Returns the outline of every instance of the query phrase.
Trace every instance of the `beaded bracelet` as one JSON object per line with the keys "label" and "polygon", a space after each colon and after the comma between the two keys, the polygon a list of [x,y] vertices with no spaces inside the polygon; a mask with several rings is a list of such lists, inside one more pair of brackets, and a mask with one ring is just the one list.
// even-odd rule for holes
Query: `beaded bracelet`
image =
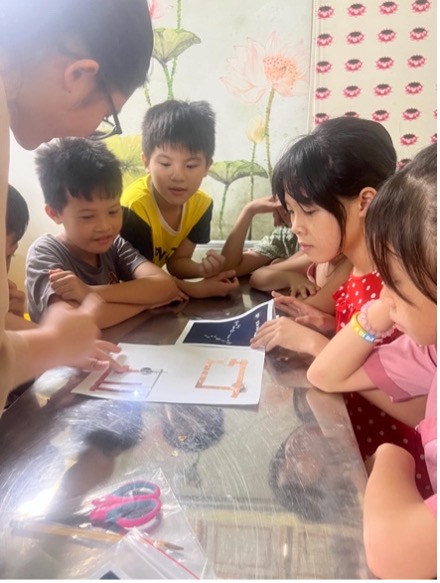
{"label": "beaded bracelet", "polygon": [[366,331],[374,335],[377,340],[382,340],[390,336],[395,332],[396,328],[394,324],[389,328],[385,331],[379,332],[373,329],[370,324],[368,318],[368,309],[378,300],[370,300],[362,306],[357,319],[360,326]]}
{"label": "beaded bracelet", "polygon": [[372,333],[364,329],[359,323],[358,319],[359,311],[352,316],[350,322],[351,326],[356,333],[363,338],[367,342],[373,343],[377,340],[376,336]]}

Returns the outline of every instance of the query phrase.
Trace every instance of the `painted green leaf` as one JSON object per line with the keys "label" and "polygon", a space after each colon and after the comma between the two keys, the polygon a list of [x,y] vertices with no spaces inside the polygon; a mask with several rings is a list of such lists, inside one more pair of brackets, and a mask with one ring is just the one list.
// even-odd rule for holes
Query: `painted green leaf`
{"label": "painted green leaf", "polygon": [[108,147],[120,161],[123,178],[123,187],[125,188],[135,180],[145,175],[145,169],[141,157],[142,146],[141,145],[141,135],[131,135],[121,136],[117,135],[109,138],[105,141]]}
{"label": "painted green leaf", "polygon": [[192,45],[201,43],[201,39],[193,33],[182,29],[176,29],[156,28],[154,31],[154,42],[153,57],[163,65],[177,57]]}
{"label": "painted green leaf", "polygon": [[229,185],[236,180],[253,175],[268,178],[267,171],[260,165],[254,162],[254,163],[244,160],[237,160],[233,161],[222,161],[213,163],[209,171],[209,175],[216,180],[226,185]]}

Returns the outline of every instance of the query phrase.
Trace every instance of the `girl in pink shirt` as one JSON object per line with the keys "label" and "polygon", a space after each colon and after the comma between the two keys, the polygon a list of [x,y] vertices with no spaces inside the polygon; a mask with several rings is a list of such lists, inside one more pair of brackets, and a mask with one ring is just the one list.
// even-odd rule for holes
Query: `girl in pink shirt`
{"label": "girl in pink shirt", "polygon": [[[316,386],[328,392],[361,391],[396,417],[414,426],[421,435],[426,463],[434,494],[425,500],[417,489],[414,458],[404,449],[391,443],[382,444],[371,459],[370,474],[366,489],[364,509],[364,539],[368,563],[374,574],[381,578],[396,578],[423,579],[436,577],[436,472],[437,458],[436,435],[436,296],[437,292],[436,253],[437,235],[436,178],[437,172],[436,145],[431,145],[420,153],[382,187],[369,209],[366,222],[366,233],[370,254],[384,282],[379,299],[367,303],[327,345],[309,368],[308,378]],[[395,328],[404,333],[388,346],[377,344]]]}

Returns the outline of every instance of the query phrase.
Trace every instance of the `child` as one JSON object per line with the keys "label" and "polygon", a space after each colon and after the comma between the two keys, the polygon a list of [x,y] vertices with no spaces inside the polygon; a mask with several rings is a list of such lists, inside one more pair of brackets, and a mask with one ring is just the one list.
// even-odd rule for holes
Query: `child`
{"label": "child", "polygon": [[[315,360],[308,372],[308,378],[317,387],[330,392],[360,391],[375,394],[384,401],[393,400],[392,407],[398,415],[402,407],[401,401],[427,395],[426,410],[420,414],[419,406],[414,408],[414,420],[421,434],[432,487],[436,493],[436,335],[436,260],[437,227],[436,182],[436,144],[422,151],[380,190],[367,215],[366,231],[370,253],[385,283],[379,298],[366,304],[334,338]],[[364,509],[364,538],[369,567],[378,578],[428,579],[436,577],[436,494],[426,500],[418,493],[415,482],[414,459],[403,449],[393,444],[383,444],[376,451],[366,491]],[[377,346],[377,340],[386,336],[395,324],[404,334],[390,344]]]}
{"label": "child", "polygon": [[[7,197],[6,220],[6,265],[9,272],[12,257],[17,249],[18,245],[26,230],[29,222],[29,212],[27,204],[24,198],[13,186],[9,185]],[[9,310],[6,315],[5,322],[5,329],[12,331],[28,330],[38,328],[38,325],[24,318],[25,304],[25,295],[14,282],[8,279],[9,293]],[[111,358],[110,353],[120,352],[120,348],[109,342],[97,340],[96,344],[100,357],[105,358],[111,368],[117,372],[122,372],[126,371],[126,366]],[[15,402],[32,384],[34,380],[32,379],[11,391],[7,397],[5,409]]]}
{"label": "child", "polygon": [[29,212],[27,204],[23,197],[12,185],[8,185],[6,215],[6,268],[9,273],[11,260],[18,247],[19,242],[23,236],[27,228],[29,221]]}
{"label": "child", "polygon": [[[225,267],[235,270],[237,276],[245,275],[273,262],[285,259],[293,255],[297,249],[297,238],[290,230],[290,218],[279,201],[270,196],[256,199],[246,204],[241,211],[224,245],[221,253],[225,258]],[[246,236],[253,219],[257,214],[273,212],[275,228],[271,235],[266,236],[251,249],[243,251]]]}
{"label": "child", "polygon": [[[88,297],[77,310],[60,303],[50,309],[41,328],[22,332],[5,332],[4,319],[9,307],[5,253],[5,223],[9,157],[9,130],[23,147],[31,149],[57,136],[74,135],[90,135],[104,119],[109,132],[122,132],[116,115],[135,89],[144,84],[152,53],[153,35],[148,7],[146,0],[105,0],[60,0],[55,3],[51,0],[3,0],[1,10],[0,29],[0,223],[2,230],[0,234],[0,368],[2,375],[0,407],[12,388],[52,367],[62,365],[96,367],[108,367],[108,357],[97,349],[96,340],[99,331],[93,319],[101,301],[95,296]],[[113,126],[108,117],[114,118]]]}
{"label": "child", "polygon": [[[335,304],[337,329],[348,321],[354,306],[348,307],[349,301],[356,301],[356,307],[379,294],[381,287],[381,280],[373,268],[367,252],[364,231],[364,222],[367,209],[379,186],[396,170],[396,155],[391,138],[383,126],[375,122],[356,118],[340,117],[322,123],[309,135],[302,138],[290,147],[276,164],[273,175],[273,190],[291,215],[293,233],[297,234],[301,249],[313,263],[320,264],[333,261],[343,254],[354,267],[349,282],[345,285],[348,294],[354,288],[353,299],[345,297],[345,307],[338,299]],[[323,334],[301,325],[289,318],[279,318],[263,324],[252,342],[253,347],[264,347],[268,351],[278,346],[316,356],[329,341]],[[292,297],[276,298],[276,307],[296,316],[304,304]]]}
{"label": "child", "polygon": [[[6,266],[7,272],[9,272],[11,260],[18,247],[19,242],[23,236],[27,228],[29,221],[29,213],[27,204],[21,194],[12,186],[8,184],[6,216]],[[21,329],[26,327],[22,322],[25,309],[25,294],[16,287],[18,286],[8,278],[9,296],[9,310],[6,316],[5,325],[8,330]]]}
{"label": "child", "polygon": [[[349,277],[350,264],[342,257],[337,259],[338,277],[335,272],[336,267],[328,264],[317,266],[311,263],[307,256],[301,251],[297,251],[297,237],[292,231],[290,225],[290,217],[279,201],[271,197],[264,197],[250,202],[242,210],[233,228],[226,241],[221,253],[225,258],[225,268],[230,268],[235,270],[237,276],[252,273],[249,281],[251,286],[262,291],[287,290],[293,297],[298,296],[304,299],[315,294],[332,280],[331,294]],[[251,249],[243,251],[246,235],[252,220],[257,213],[274,212],[274,222],[278,225],[270,235],[266,236]],[[328,286],[325,293],[329,293]]]}
{"label": "child", "polygon": [[146,309],[167,303],[178,298],[179,292],[171,277],[158,267],[152,264],[119,235],[122,223],[122,209],[120,205],[120,197],[122,189],[122,176],[119,162],[102,142],[94,142],[80,138],[66,138],[39,149],[36,158],[37,171],[46,203],[45,211],[55,223],[63,226],[62,231],[55,236],[47,234],[37,239],[29,249],[26,268],[26,281],[30,317],[35,322],[39,322],[44,311],[49,304],[62,300],[78,306],[90,292],[94,290],[104,301],[98,321],[101,328],[114,325]]}
{"label": "child", "polygon": [[[199,188],[211,165],[215,146],[215,115],[207,102],[188,102],[170,100],[150,108],[145,115],[142,127],[142,159],[147,172],[146,176],[137,180],[124,191],[121,202],[124,207],[124,222],[121,235],[145,256],[160,267],[166,265],[168,272],[177,278],[176,283],[183,292],[192,297],[206,297],[216,295],[225,295],[238,287],[238,280],[228,280],[236,274],[232,271],[222,272],[224,257],[213,251],[209,251],[200,263],[193,261],[192,256],[197,244],[210,242],[210,225],[213,204],[211,198]],[[206,278],[199,282],[184,281],[184,278]]]}
{"label": "child", "polygon": [[[352,315],[368,301],[378,297],[382,288],[382,279],[375,270],[367,249],[364,223],[368,208],[378,189],[396,169],[396,154],[390,136],[384,127],[375,122],[356,118],[339,117],[320,124],[313,132],[293,145],[277,163],[274,173],[274,191],[292,213],[292,228],[297,234],[302,250],[313,262],[322,263],[342,253],[354,267],[348,281],[335,293],[336,331],[348,324]],[[317,356],[330,340],[325,334],[329,329],[330,320],[303,302],[290,297],[278,297],[275,301],[277,307],[303,319],[303,323],[321,328],[321,331],[307,327],[290,318],[282,317],[266,323],[260,328],[251,344],[253,348],[263,347],[270,351],[276,346]],[[400,443],[404,440],[409,451],[416,453],[418,447],[417,436],[412,428],[390,417],[355,392],[345,396],[346,405],[362,456],[366,461],[374,452],[380,443],[386,440]],[[417,459],[419,473],[421,477],[419,487],[423,490],[428,483],[424,461]],[[395,335],[384,340],[390,341]]]}

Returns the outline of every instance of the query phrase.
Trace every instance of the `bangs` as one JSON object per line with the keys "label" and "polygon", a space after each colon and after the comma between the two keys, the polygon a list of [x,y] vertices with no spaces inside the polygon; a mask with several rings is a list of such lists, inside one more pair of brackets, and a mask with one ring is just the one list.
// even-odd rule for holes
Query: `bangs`
{"label": "bangs", "polygon": [[82,198],[90,202],[96,199],[103,200],[120,199],[122,191],[119,187],[115,187],[113,182],[107,185],[99,184],[78,187],[72,186],[66,189],[69,194],[74,198]]}
{"label": "bangs", "polygon": [[291,147],[281,158],[274,168],[272,183],[273,192],[285,207],[285,194],[291,196],[298,204],[306,206],[315,204],[333,213],[333,205],[329,205],[329,198],[328,193],[334,192],[334,182],[331,171],[332,165],[331,158],[323,154],[319,144],[314,135],[310,135],[302,138]]}

